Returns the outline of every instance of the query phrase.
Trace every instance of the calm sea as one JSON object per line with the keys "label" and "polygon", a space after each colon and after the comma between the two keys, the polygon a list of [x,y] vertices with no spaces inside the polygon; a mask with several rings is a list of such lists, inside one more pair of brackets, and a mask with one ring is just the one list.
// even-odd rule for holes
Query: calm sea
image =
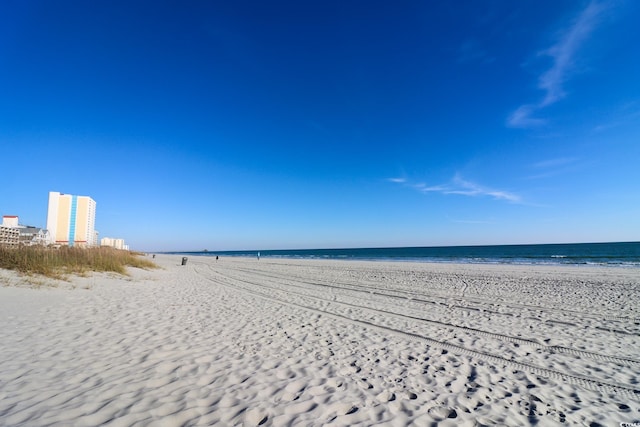
{"label": "calm sea", "polygon": [[186,255],[257,257],[258,253],[265,258],[330,259],[359,260],[402,261],[513,264],[562,264],[585,265],[609,265],[635,267],[640,267],[640,242],[621,242],[617,243],[546,244],[526,245],[464,246],[436,247],[407,247],[373,248],[323,249],[268,250],[179,252]]}

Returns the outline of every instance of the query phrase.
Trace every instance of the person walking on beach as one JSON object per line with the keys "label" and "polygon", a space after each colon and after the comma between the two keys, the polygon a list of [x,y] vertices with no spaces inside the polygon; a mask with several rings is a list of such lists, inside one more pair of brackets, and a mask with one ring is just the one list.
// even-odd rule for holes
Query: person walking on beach
{"label": "person walking on beach", "polygon": [[257,255],[257,259],[259,262],[260,258],[260,253],[258,250]]}

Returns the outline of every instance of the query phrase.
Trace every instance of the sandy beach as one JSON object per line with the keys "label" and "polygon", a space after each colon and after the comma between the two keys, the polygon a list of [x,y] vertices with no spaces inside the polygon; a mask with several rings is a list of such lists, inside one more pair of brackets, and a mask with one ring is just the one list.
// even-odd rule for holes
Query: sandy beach
{"label": "sandy beach", "polygon": [[0,426],[323,426],[490,426],[555,425],[616,426],[623,422],[640,422],[640,272],[637,268],[444,264],[347,261],[192,257],[182,266],[180,256],[159,255],[154,259],[163,269],[150,271],[131,269],[130,277],[102,274],[60,282],[22,277],[0,270]]}

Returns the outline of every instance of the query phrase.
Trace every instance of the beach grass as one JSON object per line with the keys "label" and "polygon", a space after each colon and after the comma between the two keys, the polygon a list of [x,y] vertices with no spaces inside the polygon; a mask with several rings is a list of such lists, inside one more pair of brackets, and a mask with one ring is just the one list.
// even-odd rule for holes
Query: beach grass
{"label": "beach grass", "polygon": [[56,248],[36,246],[22,246],[17,248],[0,248],[0,268],[14,270],[24,274],[36,274],[57,279],[63,279],[70,275],[85,275],[90,272],[115,272],[120,274],[127,275],[126,267],[130,266],[145,269],[157,268],[157,265],[149,260],[142,258],[143,254],[129,251],[113,249],[108,247],[92,248],[64,247]]}

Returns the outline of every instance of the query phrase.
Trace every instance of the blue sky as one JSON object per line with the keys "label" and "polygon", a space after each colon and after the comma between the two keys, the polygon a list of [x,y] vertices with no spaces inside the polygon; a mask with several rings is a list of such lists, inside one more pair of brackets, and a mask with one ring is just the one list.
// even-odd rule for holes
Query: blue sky
{"label": "blue sky", "polygon": [[640,241],[640,2],[630,0],[568,1],[293,1],[166,2],[158,1],[9,1],[0,4],[0,144],[3,153],[0,215],[19,215],[23,224],[45,226],[48,191],[91,196],[97,203],[96,227],[102,237],[122,237],[136,250],[211,250],[623,241]]}

